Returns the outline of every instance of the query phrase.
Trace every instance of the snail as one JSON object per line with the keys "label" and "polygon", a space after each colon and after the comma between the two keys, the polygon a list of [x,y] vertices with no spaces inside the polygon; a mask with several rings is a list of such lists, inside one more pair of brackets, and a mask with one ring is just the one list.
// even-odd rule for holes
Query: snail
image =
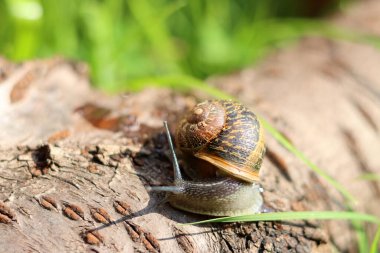
{"label": "snail", "polygon": [[[231,101],[217,100],[210,100],[198,104],[186,114],[177,127],[175,137],[177,148],[191,161],[189,164],[191,168],[188,174],[193,175],[191,180],[185,180],[182,175],[174,149],[167,122],[164,123],[171,154],[174,172],[174,182],[172,186],[160,186],[150,187],[150,190],[169,192],[168,201],[173,207],[189,212],[213,216],[227,216],[261,212],[263,204],[261,193],[262,189],[259,183],[259,172],[265,151],[263,129],[255,114],[239,103]],[[199,173],[205,178],[200,178]]]}

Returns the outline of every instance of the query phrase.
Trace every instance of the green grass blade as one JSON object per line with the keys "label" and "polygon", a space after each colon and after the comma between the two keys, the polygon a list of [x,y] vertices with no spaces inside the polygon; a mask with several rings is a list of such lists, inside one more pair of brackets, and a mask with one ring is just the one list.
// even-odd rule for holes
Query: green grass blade
{"label": "green grass blade", "polygon": [[190,91],[200,91],[205,93],[213,97],[221,99],[226,99],[237,100],[234,97],[196,78],[190,76],[184,75],[167,75],[163,76],[155,77],[139,79],[132,82],[128,83],[128,90],[137,91],[142,89],[147,86],[154,87],[168,87],[174,89],[180,90],[185,92]]}
{"label": "green grass blade", "polygon": [[357,180],[361,180],[374,181],[380,181],[380,174],[374,173],[365,173],[363,174],[358,177],[357,176]]}
{"label": "green grass blade", "polygon": [[374,253],[378,252],[378,250],[380,246],[379,241],[380,243],[380,226],[379,226],[372,243],[371,246],[370,253]]}
{"label": "green grass blade", "polygon": [[359,221],[358,221],[354,220],[356,221],[351,221],[353,227],[357,238],[359,252],[364,252],[362,253],[369,252],[369,240],[366,233],[364,224]]}
{"label": "green grass blade", "polygon": [[274,221],[297,220],[311,220],[309,219],[318,220],[345,220],[367,222],[378,224],[380,224],[380,219],[375,216],[363,213],[354,212],[326,211],[308,211],[304,212],[284,212],[264,213],[236,216],[218,218],[212,219],[189,223],[185,223],[188,225],[216,222],[246,222],[269,221]]}
{"label": "green grass blade", "polygon": [[330,176],[323,170],[321,169],[307,158],[304,154],[293,145],[276,129],[272,126],[269,122],[262,118],[260,118],[261,121],[266,130],[268,130],[273,137],[283,146],[297,157],[302,161],[309,167],[328,182],[345,197],[346,200],[348,200],[348,206],[350,206],[355,202],[355,198],[351,194],[346,188]]}

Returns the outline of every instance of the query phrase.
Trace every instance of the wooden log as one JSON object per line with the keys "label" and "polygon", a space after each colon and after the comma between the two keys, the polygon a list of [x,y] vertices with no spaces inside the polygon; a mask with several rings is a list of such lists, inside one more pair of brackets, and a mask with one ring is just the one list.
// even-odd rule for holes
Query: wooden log
{"label": "wooden log", "polygon": [[[107,96],[90,88],[85,65],[58,59],[32,61],[17,65],[4,59],[0,61],[0,250],[17,252],[31,251],[42,252],[85,252],[91,250],[101,252],[328,252],[334,251],[357,252],[357,240],[349,222],[327,222],[309,221],[218,224],[199,226],[183,226],[178,224],[204,219],[204,216],[187,213],[174,209],[164,202],[164,195],[146,192],[145,185],[169,184],[172,179],[170,157],[166,140],[162,130],[162,120],[168,120],[172,131],[181,114],[207,95],[197,93],[185,95],[165,89],[147,89],[139,93],[120,96]],[[231,94],[268,120],[313,161],[346,187],[357,199],[356,210],[380,216],[379,202],[380,194],[380,183],[356,180],[362,173],[380,173],[380,78],[378,74],[380,67],[380,52],[372,46],[318,38],[306,38],[292,47],[276,52],[256,67],[243,70],[228,76],[209,79],[215,86]],[[268,150],[261,174],[265,204],[278,211],[345,210],[344,199],[335,189],[281,146],[267,132],[266,136]],[[366,2],[372,12],[380,13],[380,4]],[[350,26],[346,16],[335,22]]]}

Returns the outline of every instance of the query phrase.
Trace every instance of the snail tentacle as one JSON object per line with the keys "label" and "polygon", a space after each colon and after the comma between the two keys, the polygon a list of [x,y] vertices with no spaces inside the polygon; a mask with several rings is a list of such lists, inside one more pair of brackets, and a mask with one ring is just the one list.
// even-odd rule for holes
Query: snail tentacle
{"label": "snail tentacle", "polygon": [[172,163],[174,172],[174,185],[172,186],[148,186],[147,189],[149,191],[159,191],[166,192],[179,193],[184,191],[182,175],[180,169],[178,162],[177,156],[176,156],[173,143],[170,134],[169,128],[167,122],[168,121],[163,122],[166,134],[167,139],[169,144],[169,147],[172,159]]}
{"label": "snail tentacle", "polygon": [[168,141],[171,154],[172,158],[172,162],[174,171],[174,180],[175,182],[179,182],[182,181],[182,176],[178,162],[177,156],[176,156],[173,143],[171,138],[170,133],[168,126],[167,121],[163,121],[165,122],[163,123],[165,128],[166,134]]}

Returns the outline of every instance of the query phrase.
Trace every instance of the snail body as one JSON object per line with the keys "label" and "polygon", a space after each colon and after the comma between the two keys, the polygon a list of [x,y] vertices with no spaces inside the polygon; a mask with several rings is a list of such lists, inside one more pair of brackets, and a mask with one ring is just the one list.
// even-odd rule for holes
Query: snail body
{"label": "snail body", "polygon": [[215,216],[229,216],[256,213],[260,212],[263,202],[261,195],[259,184],[251,184],[239,181],[232,178],[219,178],[219,179],[204,181],[183,181],[181,186],[182,190],[179,192],[174,192],[170,194],[168,199],[170,204],[175,208],[194,213]]}
{"label": "snail body", "polygon": [[259,184],[259,172],[265,151],[263,130],[255,114],[239,103],[231,101],[217,100],[211,100],[196,105],[192,110],[188,112],[178,125],[175,136],[177,147],[186,156],[200,160],[205,166],[190,167],[193,171],[187,174],[201,174],[205,168],[212,172],[207,172],[208,177],[201,179],[197,177],[191,180],[184,180],[180,171],[168,128],[165,121],[166,131],[172,154],[174,171],[174,186],[153,187],[152,190],[169,192],[169,203],[176,208],[190,212],[216,216],[226,216],[260,212],[263,202],[261,195],[261,188]]}

